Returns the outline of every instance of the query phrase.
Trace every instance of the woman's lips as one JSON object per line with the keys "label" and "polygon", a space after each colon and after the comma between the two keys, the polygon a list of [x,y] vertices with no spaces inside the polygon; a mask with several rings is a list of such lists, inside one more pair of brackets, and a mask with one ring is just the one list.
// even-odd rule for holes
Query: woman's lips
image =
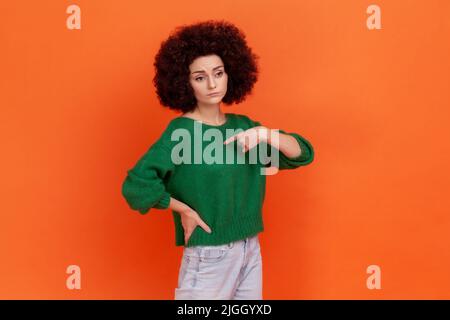
{"label": "woman's lips", "polygon": [[208,94],[208,96],[215,96],[220,95],[220,92],[215,92],[217,93]]}

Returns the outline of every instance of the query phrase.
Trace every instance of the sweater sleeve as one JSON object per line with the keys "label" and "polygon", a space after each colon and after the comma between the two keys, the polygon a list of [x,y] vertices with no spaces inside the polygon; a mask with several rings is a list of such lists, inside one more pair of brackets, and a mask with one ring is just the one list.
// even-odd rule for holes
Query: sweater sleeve
{"label": "sweater sleeve", "polygon": [[[281,129],[277,129],[280,133],[287,134],[292,136],[296,139],[299,144],[301,150],[301,154],[295,158],[290,158],[286,156],[283,152],[281,152],[273,146],[269,149],[271,155],[273,151],[274,152],[278,152],[279,156],[279,164],[278,169],[281,170],[289,169],[293,169],[310,164],[314,159],[314,151],[313,147],[309,141],[305,138],[297,133],[287,132]],[[259,121],[252,121],[252,127],[258,126],[262,125]],[[270,167],[270,162],[267,166],[265,167]]]}
{"label": "sweater sleeve", "polygon": [[133,167],[127,171],[127,175],[122,185],[122,194],[126,200],[131,209],[137,210],[142,214],[146,214],[151,208],[162,209],[168,208],[170,203],[170,194],[166,189],[164,182],[174,170],[174,165],[171,159],[170,149],[162,144],[155,142],[149,149],[137,162]]}
{"label": "sweater sleeve", "polygon": [[283,152],[279,152],[279,170],[288,169],[294,169],[298,167],[308,165],[313,161],[314,157],[314,150],[310,142],[302,136],[296,133],[290,133],[280,129],[279,132],[285,134],[291,135],[296,139],[299,144],[301,150],[301,154],[295,158],[291,158],[287,157]]}

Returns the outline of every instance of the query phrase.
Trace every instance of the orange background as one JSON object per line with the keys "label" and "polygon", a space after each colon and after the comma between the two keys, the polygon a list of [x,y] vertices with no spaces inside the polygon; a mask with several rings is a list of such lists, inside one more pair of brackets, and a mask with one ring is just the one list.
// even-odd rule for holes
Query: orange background
{"label": "orange background", "polygon": [[[449,140],[450,4],[448,0],[412,1],[375,1],[381,8],[382,30],[369,30],[366,25],[368,1],[295,0],[287,1],[98,1],[3,1],[0,6],[0,64],[1,146],[0,299],[173,299],[182,249],[174,246],[174,228],[170,210],[152,210],[146,216],[130,210],[120,192],[126,172],[155,140],[176,113],[159,105],[152,84],[154,55],[173,27],[205,19],[226,19],[245,31],[249,44],[260,57],[261,75],[252,95],[243,104],[223,107],[224,112],[244,113],[267,126],[303,134],[315,147],[315,160],[311,165],[269,176],[264,211],[265,231],[260,235],[263,258],[264,299],[333,299],[450,298]],[[81,290],[66,289],[66,268],[73,263],[81,268]],[[66,29],[67,7],[72,4],[81,6],[81,30]],[[369,290],[366,286],[368,265],[381,267],[381,290]]]}

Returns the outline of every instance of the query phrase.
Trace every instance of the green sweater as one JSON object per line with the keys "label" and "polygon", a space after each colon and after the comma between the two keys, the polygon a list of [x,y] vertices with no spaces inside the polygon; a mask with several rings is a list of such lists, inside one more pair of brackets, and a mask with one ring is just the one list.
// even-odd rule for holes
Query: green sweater
{"label": "green sweater", "polygon": [[[224,145],[223,141],[234,134],[231,129],[243,131],[261,124],[244,115],[226,112],[227,121],[220,126],[209,125],[193,119],[180,116],[172,119],[158,139],[135,164],[133,168],[129,169],[122,185],[122,193],[130,208],[144,214],[148,213],[151,208],[160,209],[168,209],[171,197],[183,202],[196,211],[204,222],[211,228],[212,232],[208,233],[198,226],[194,229],[186,245],[184,241],[184,233],[179,212],[172,211],[175,228],[175,246],[219,245],[243,239],[255,235],[264,230],[262,215],[262,208],[265,195],[266,177],[260,170],[272,165],[266,161],[274,152],[278,152],[278,170],[292,169],[312,163],[314,156],[313,146],[305,138],[295,133],[288,133],[280,129],[279,132],[291,135],[298,140],[302,154],[296,158],[289,158],[272,146],[262,142],[244,154],[236,141]],[[201,154],[209,154],[224,160],[208,163],[204,157],[196,161],[194,153],[202,145]],[[222,134],[222,138],[207,138],[208,131]],[[257,156],[257,163],[250,161],[249,155],[254,149]],[[265,145],[264,154],[268,156],[260,156],[259,149]],[[202,135],[193,135],[200,127]],[[212,147],[216,148],[214,152],[207,153]],[[232,164],[227,160],[231,153]],[[182,141],[186,148],[180,149]],[[188,134],[191,138],[191,143],[189,143]]]}

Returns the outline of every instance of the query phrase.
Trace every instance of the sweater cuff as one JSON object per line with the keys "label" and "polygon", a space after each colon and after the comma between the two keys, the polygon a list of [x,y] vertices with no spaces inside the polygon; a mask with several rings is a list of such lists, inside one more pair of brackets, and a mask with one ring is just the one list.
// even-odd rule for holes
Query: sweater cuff
{"label": "sweater cuff", "polygon": [[164,192],[163,196],[160,199],[155,205],[154,207],[158,209],[166,209],[169,207],[170,201],[170,195],[168,192]]}
{"label": "sweater cuff", "polygon": [[289,134],[292,136],[296,139],[299,144],[299,146],[301,150],[301,154],[298,156],[294,158],[291,158],[286,156],[287,159],[293,161],[297,161],[301,162],[305,160],[309,159],[310,155],[310,149],[309,147],[301,138],[294,134]]}
{"label": "sweater cuff", "polygon": [[[301,150],[301,154],[298,157],[292,158],[287,157],[283,152],[279,152],[280,158],[280,164],[279,169],[291,169],[306,165],[312,162],[314,157],[314,153],[312,145],[308,141],[298,134],[294,133],[287,133],[295,138],[298,142]],[[286,132],[281,132],[284,133]]]}

